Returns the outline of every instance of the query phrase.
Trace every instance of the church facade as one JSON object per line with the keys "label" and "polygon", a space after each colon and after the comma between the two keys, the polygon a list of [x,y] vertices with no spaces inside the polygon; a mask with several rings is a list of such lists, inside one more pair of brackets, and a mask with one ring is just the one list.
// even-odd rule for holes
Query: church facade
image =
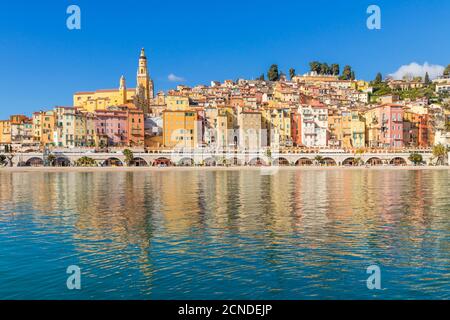
{"label": "church facade", "polygon": [[118,106],[130,104],[135,104],[137,108],[141,109],[145,112],[149,111],[150,102],[154,97],[154,89],[153,82],[149,75],[147,59],[144,48],[142,48],[140,55],[137,73],[136,88],[127,88],[125,78],[121,76],[118,89],[105,89],[93,91],[75,93],[73,97],[73,105],[78,108],[81,108],[88,112],[93,112],[97,110],[105,110],[109,107],[114,106]]}

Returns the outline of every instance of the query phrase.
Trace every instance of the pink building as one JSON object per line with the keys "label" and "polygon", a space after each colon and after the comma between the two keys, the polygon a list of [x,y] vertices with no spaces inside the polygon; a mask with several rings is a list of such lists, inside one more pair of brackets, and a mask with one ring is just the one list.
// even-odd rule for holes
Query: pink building
{"label": "pink building", "polygon": [[95,130],[98,137],[100,143],[106,146],[119,145],[126,145],[128,138],[128,116],[126,111],[118,110],[96,110],[94,114],[95,114]]}
{"label": "pink building", "polygon": [[366,123],[367,133],[366,137],[368,141],[368,145],[371,147],[384,147],[399,148],[404,147],[403,124],[404,111],[402,105],[390,104],[384,104],[374,108],[366,112]]}

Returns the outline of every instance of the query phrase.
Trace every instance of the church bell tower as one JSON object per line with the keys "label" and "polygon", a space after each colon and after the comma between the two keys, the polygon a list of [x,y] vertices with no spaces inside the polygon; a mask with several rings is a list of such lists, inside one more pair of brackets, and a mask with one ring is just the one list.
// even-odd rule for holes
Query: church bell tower
{"label": "church bell tower", "polygon": [[143,94],[143,96],[147,103],[147,107],[150,103],[150,100],[154,98],[154,93],[153,82],[150,77],[148,70],[147,59],[144,48],[142,48],[139,59],[139,63],[137,75],[137,84],[136,89],[137,93]]}

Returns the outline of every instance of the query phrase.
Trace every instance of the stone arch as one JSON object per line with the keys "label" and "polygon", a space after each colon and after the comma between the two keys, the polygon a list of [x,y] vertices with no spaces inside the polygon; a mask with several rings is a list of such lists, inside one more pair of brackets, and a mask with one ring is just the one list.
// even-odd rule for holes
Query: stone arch
{"label": "stone arch", "polygon": [[337,166],[337,162],[332,158],[328,157],[324,158],[323,157],[322,163],[327,166]]}
{"label": "stone arch", "polygon": [[343,166],[353,166],[357,165],[357,161],[356,158],[352,157],[348,157],[350,158],[346,158],[342,163]]}
{"label": "stone arch", "polygon": [[195,162],[194,161],[192,158],[186,157],[184,158],[183,158],[178,161],[178,165],[181,166],[193,166]]}
{"label": "stone arch", "polygon": [[407,161],[404,158],[400,157],[396,157],[390,160],[390,162],[391,165],[399,166],[402,165],[407,165]]}
{"label": "stone arch", "polygon": [[57,167],[69,167],[71,165],[71,161],[66,157],[62,156],[58,156],[54,161],[54,166]]}
{"label": "stone arch", "polygon": [[313,164],[313,160],[312,160],[308,158],[301,158],[299,159],[295,162],[296,167],[297,166],[312,166]]}
{"label": "stone arch", "polygon": [[44,166],[44,162],[42,158],[38,157],[32,157],[25,162],[25,166],[30,167],[40,167]]}
{"label": "stone arch", "polygon": [[103,166],[108,167],[122,167],[123,165],[122,161],[120,159],[113,157],[107,159],[103,162]]}
{"label": "stone arch", "polygon": [[217,164],[217,163],[216,159],[215,159],[211,157],[209,158],[208,158],[203,161],[205,166],[216,166]]}
{"label": "stone arch", "polygon": [[130,162],[130,166],[133,167],[144,167],[148,166],[148,164],[146,160],[140,157],[136,157]]}
{"label": "stone arch", "polygon": [[376,157],[371,157],[373,158],[368,159],[366,162],[367,165],[374,166],[382,165],[383,163],[383,162],[380,158]]}
{"label": "stone arch", "polygon": [[280,157],[278,158],[273,161],[273,165],[276,166],[290,166],[290,162],[285,158],[284,157]]}
{"label": "stone arch", "polygon": [[258,157],[256,158],[254,158],[249,161],[248,164],[252,166],[265,166],[266,164],[266,163],[262,158]]}
{"label": "stone arch", "polygon": [[167,158],[163,157],[160,157],[155,160],[152,165],[155,166],[172,166],[173,164],[171,160]]}

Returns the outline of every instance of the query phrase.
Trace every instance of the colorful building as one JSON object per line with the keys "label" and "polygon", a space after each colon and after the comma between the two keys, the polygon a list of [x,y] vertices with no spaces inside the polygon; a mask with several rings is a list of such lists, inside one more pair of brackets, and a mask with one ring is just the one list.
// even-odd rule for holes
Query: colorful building
{"label": "colorful building", "polygon": [[126,86],[126,82],[123,76],[120,79],[119,89],[113,89],[79,92],[75,93],[73,97],[73,105],[78,108],[82,108],[89,112],[93,112],[97,110],[105,110],[111,106],[118,106],[135,102],[144,112],[148,112],[151,101],[153,98],[153,82],[149,75],[147,63],[147,58],[144,49],[142,49],[139,59],[139,63],[137,75],[137,81],[138,87],[128,89]]}
{"label": "colorful building", "polygon": [[163,113],[163,146],[171,148],[193,148],[197,147],[201,139],[199,139],[199,132],[201,138],[201,124],[197,112],[194,110],[165,110]]}
{"label": "colorful building", "polygon": [[53,137],[55,126],[55,115],[54,111],[41,111],[33,113],[33,117],[32,120],[33,124],[34,140],[42,146],[49,146],[54,144],[54,135]]}
{"label": "colorful building", "polygon": [[373,108],[365,112],[366,128],[366,143],[368,147],[375,148],[400,148],[404,146],[403,129],[403,119],[404,113],[402,105],[390,104],[385,104]]}

